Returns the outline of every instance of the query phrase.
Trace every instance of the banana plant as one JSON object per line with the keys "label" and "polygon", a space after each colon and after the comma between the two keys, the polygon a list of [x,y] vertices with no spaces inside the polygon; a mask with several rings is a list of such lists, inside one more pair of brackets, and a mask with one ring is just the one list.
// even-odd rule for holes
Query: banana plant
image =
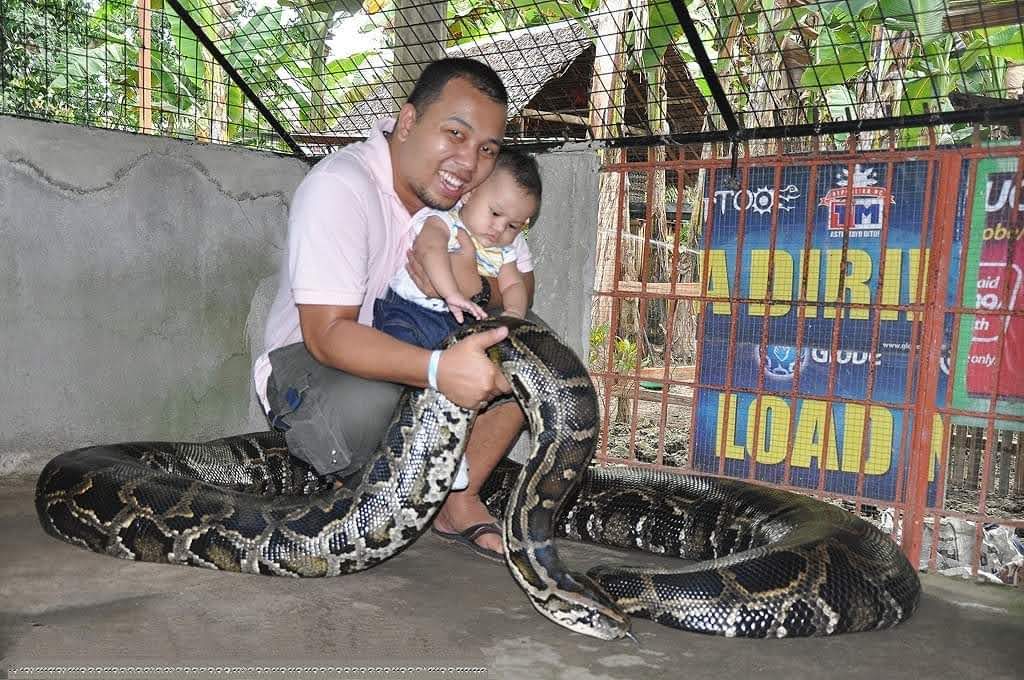
{"label": "banana plant", "polygon": [[597,7],[599,0],[578,0],[574,2],[563,0],[449,0],[448,5],[448,30],[454,43],[458,44],[494,34],[571,19],[580,19]]}
{"label": "banana plant", "polygon": [[[998,97],[1006,97],[1005,74],[1008,67],[1024,62],[1024,44],[1019,26],[948,33],[943,27],[945,0],[838,0],[792,10],[796,16],[814,14],[820,29],[809,42],[809,63],[800,80],[810,103],[820,106],[825,120],[910,115],[952,109],[949,96],[955,92],[982,93]],[[951,127],[943,141],[956,141],[971,132],[967,126]],[[903,144],[918,143],[921,130],[902,130],[901,135]]]}
{"label": "banana plant", "polygon": [[326,131],[328,124],[327,106],[325,102],[325,93],[330,87],[328,77],[328,42],[331,28],[339,18],[350,16],[359,11],[362,6],[361,0],[278,0],[281,7],[292,7],[299,15],[299,32],[302,37],[307,54],[308,66],[302,74],[308,84],[308,97],[311,110],[306,125],[314,131]]}

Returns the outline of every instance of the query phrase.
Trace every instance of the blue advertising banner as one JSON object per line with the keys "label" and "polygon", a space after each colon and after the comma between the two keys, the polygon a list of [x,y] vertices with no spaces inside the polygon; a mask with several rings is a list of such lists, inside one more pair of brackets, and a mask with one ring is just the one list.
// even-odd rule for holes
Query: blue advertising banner
{"label": "blue advertising banner", "polygon": [[[918,376],[916,361],[908,361],[920,330],[920,310],[870,308],[878,301],[885,305],[914,305],[922,299],[929,255],[926,201],[928,176],[927,160],[896,163],[862,163],[852,167],[845,163],[819,166],[813,187],[811,166],[785,166],[776,184],[776,167],[750,168],[745,191],[727,188],[730,170],[719,170],[707,208],[712,212],[710,229],[705,228],[708,296],[715,301],[704,304],[702,341],[693,464],[696,469],[716,473],[723,455],[725,475],[745,478],[756,454],[758,480],[815,488],[824,469],[826,491],[855,495],[858,470],[864,466],[863,496],[885,500],[895,499],[898,460],[906,461],[912,425],[912,408]],[[936,417],[933,441],[935,452],[942,444],[942,422]],[[944,356],[938,395],[944,395],[949,359]],[[800,314],[798,300],[804,301],[800,350],[796,349]],[[784,462],[790,449],[790,477],[783,480]],[[884,252],[882,248],[882,220],[889,222]],[[737,304],[735,320],[729,298],[753,300]],[[777,228],[772,242],[772,213],[777,211]],[[872,332],[877,318],[877,344],[872,348]],[[871,407],[843,400],[872,400]],[[839,307],[836,303],[857,303],[863,307]],[[731,341],[735,359],[727,365]],[[833,333],[838,335],[838,348],[833,352]],[[739,221],[744,214],[741,247]],[[835,384],[829,397],[830,373]]]}

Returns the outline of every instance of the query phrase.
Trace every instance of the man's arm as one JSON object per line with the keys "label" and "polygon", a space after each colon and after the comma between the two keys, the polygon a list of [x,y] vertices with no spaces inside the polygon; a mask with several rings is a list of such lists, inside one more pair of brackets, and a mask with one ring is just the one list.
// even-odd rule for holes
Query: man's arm
{"label": "man's arm", "polygon": [[[430,352],[395,339],[373,328],[358,323],[359,306],[305,305],[298,305],[301,330],[307,349],[321,363],[367,379],[381,380],[420,387],[427,385],[427,368]],[[464,339],[443,353],[438,366],[438,386],[441,392],[456,404],[468,408],[475,408],[481,404],[511,390],[503,375],[485,354],[485,349],[507,336],[507,328],[502,327]]]}

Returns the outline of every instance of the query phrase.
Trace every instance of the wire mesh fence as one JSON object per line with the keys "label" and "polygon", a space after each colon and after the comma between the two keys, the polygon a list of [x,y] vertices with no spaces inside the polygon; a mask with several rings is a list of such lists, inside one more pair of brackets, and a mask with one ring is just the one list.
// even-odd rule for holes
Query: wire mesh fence
{"label": "wire mesh fence", "polygon": [[[482,59],[499,73],[509,90],[507,142],[536,149],[582,140],[611,148],[605,175],[619,178],[613,191],[602,187],[598,261],[608,277],[599,287],[592,360],[608,418],[603,436],[604,458],[733,475],[846,499],[857,507],[887,501],[912,523],[919,543],[928,517],[937,536],[945,518],[974,522],[973,573],[981,566],[981,526],[998,518],[1021,528],[1021,416],[998,416],[994,400],[955,407],[953,392],[937,403],[936,366],[950,350],[941,343],[986,316],[969,306],[925,299],[936,283],[933,252],[966,263],[967,231],[950,234],[943,250],[932,243],[935,225],[966,218],[975,188],[947,178],[975,176],[985,153],[980,143],[1019,135],[1024,112],[1024,3],[1014,0],[537,0],[0,0],[0,113],[312,156],[362,138],[377,118],[396,113],[424,64],[445,55]],[[1018,200],[1020,149],[1001,150],[1007,202]],[[939,149],[970,140],[959,175]],[[980,372],[976,364],[945,369],[944,386]],[[732,245],[715,244],[715,229],[740,235]],[[911,444],[924,437],[931,443],[914,464]],[[803,445],[792,448],[769,432],[784,432]],[[644,419],[654,426],[655,439],[642,437]],[[849,219],[877,226],[847,230]],[[939,418],[935,433],[918,423]],[[1019,325],[1020,309],[1002,315]],[[897,205],[893,196],[917,196]],[[1002,335],[999,347],[1017,347]]]}
{"label": "wire mesh fence", "polygon": [[513,0],[9,0],[0,0],[0,112],[53,120],[314,155],[363,137],[375,118],[396,112],[424,64],[444,56],[463,56],[485,61],[501,75],[510,91],[508,142],[540,148],[575,140],[600,140],[611,145],[683,144],[730,139],[785,138],[814,133],[842,146],[849,132],[875,130],[900,129],[900,145],[921,144],[923,128],[939,124],[940,143],[964,141],[974,123],[984,123],[986,137],[1012,136],[1024,111],[1019,99],[1024,81],[1024,39],[1021,2],[1014,0]]}

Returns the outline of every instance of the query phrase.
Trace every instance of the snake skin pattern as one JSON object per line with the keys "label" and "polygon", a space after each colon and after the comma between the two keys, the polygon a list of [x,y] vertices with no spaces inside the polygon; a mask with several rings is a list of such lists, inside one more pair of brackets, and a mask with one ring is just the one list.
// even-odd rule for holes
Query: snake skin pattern
{"label": "snake skin pattern", "polygon": [[[917,573],[891,540],[871,525],[834,506],[793,494],[736,481],[626,469],[589,467],[598,435],[599,416],[594,388],[583,364],[553,333],[535,324],[504,319],[481,322],[450,340],[499,324],[510,326],[509,338],[488,350],[508,378],[530,424],[535,446],[524,468],[501,465],[484,490],[489,505],[504,516],[503,539],[510,571],[540,613],[562,626],[601,639],[628,636],[631,614],[690,631],[748,637],[825,635],[887,627],[909,618],[918,601]],[[80,547],[121,558],[286,576],[329,576],[367,569],[399,553],[428,527],[450,489],[475,413],[458,407],[433,390],[407,389],[381,446],[362,471],[337,490],[288,454],[283,437],[275,432],[243,435],[201,444],[139,443],[91,447],[61,454],[46,466],[37,482],[36,509],[46,532]],[[677,571],[600,567],[584,575],[566,570],[555,547],[556,535],[701,561]]]}

